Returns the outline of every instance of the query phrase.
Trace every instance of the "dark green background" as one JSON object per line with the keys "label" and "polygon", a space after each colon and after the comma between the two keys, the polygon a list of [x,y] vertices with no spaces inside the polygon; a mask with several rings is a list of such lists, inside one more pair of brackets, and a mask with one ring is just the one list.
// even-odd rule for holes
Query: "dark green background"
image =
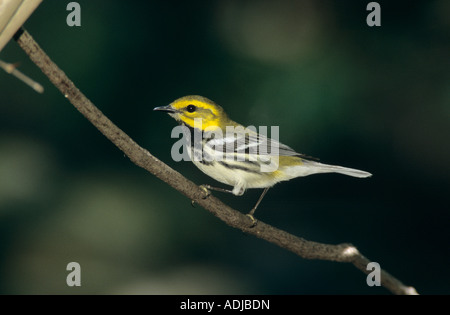
{"label": "dark green background", "polygon": [[[280,140],[300,152],[320,158],[325,163],[358,168],[375,174],[371,179],[358,179],[334,174],[310,176],[277,185],[269,192],[257,212],[258,219],[306,239],[327,243],[352,242],[363,254],[423,294],[449,294],[450,96],[450,6],[448,1],[380,1],[382,27],[367,27],[367,1],[104,1],[79,1],[82,11],[82,27],[67,27],[67,1],[45,0],[24,26],[39,44],[78,86],[114,123],[150,152],[198,184],[218,184],[187,162],[174,163],[169,152],[175,140],[169,137],[175,123],[169,116],[152,110],[186,94],[199,94],[219,102],[234,120],[246,125],[280,125]],[[44,85],[46,91],[41,96],[8,74],[0,71],[0,294],[154,293],[158,294],[386,294],[386,289],[366,286],[366,276],[349,264],[303,260],[291,253],[229,227],[199,207],[193,208],[185,197],[135,165],[83,118],[34,66],[13,40],[0,54],[2,60],[21,64],[19,69]],[[249,190],[242,198],[214,193],[230,206],[245,212],[251,208],[261,191]],[[66,287],[66,265],[73,260],[82,264],[82,287]]]}

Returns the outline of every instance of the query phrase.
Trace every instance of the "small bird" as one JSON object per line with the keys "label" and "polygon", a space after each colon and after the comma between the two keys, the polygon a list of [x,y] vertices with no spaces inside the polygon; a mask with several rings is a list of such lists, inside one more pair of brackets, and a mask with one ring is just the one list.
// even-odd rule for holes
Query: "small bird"
{"label": "small bird", "polygon": [[360,178],[371,177],[370,173],[355,169],[319,163],[316,159],[297,152],[291,148],[252,129],[243,126],[229,119],[223,108],[214,102],[204,97],[196,95],[191,95],[179,98],[167,106],[157,107],[153,110],[166,112],[183,126],[184,134],[188,147],[188,154],[191,160],[201,171],[218,181],[227,185],[233,186],[232,190],[202,185],[208,195],[210,190],[214,190],[231,193],[237,196],[243,195],[246,189],[251,188],[265,188],[264,189],[256,204],[248,214],[254,220],[253,215],[269,188],[279,182],[318,173],[337,173]]}

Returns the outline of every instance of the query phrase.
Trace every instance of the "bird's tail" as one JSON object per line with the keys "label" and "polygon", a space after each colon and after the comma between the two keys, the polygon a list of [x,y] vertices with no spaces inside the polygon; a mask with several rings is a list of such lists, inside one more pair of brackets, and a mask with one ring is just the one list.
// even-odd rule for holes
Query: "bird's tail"
{"label": "bird's tail", "polygon": [[285,174],[287,174],[289,179],[292,178],[322,173],[338,173],[346,175],[360,178],[364,178],[372,176],[372,174],[368,172],[351,168],[339,166],[323,164],[315,161],[307,160],[302,159],[301,164],[294,166],[290,166],[285,169]]}
{"label": "bird's tail", "polygon": [[368,172],[356,169],[339,166],[323,164],[318,162],[313,161],[303,160],[304,166],[307,166],[311,174],[324,173],[337,173],[346,175],[360,178],[364,178],[372,176],[372,174]]}

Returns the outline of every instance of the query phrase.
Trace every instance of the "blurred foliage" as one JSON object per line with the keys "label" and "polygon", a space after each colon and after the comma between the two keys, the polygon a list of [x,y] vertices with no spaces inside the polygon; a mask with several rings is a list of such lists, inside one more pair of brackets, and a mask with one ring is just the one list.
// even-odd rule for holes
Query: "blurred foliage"
{"label": "blurred foliage", "polygon": [[[169,116],[151,110],[186,94],[201,94],[221,104],[233,119],[247,125],[279,125],[281,142],[327,163],[359,168],[375,174],[365,181],[338,175],[317,175],[281,184],[271,190],[257,212],[258,219],[310,240],[329,243],[350,242],[396,277],[423,293],[449,293],[449,266],[450,118],[450,6],[447,0],[399,1],[379,1],[382,10],[381,27],[366,26],[366,1],[227,1],[78,1],[82,9],[82,27],[66,26],[66,1],[46,0],[24,25],[45,51],[109,118],[150,152],[197,183],[217,184],[188,162],[175,163],[169,155],[174,140],[169,135],[175,123]],[[386,294],[385,289],[367,287],[364,275],[350,265],[318,261],[308,261],[226,226],[201,208],[192,208],[189,200],[133,164],[79,114],[47,80],[13,41],[0,54],[5,62],[20,62],[20,70],[46,86],[42,96],[7,74],[0,72],[0,293],[13,294],[139,293],[224,294]],[[261,192],[250,190],[242,197],[215,194],[233,207],[248,212]],[[72,289],[66,286],[66,265],[75,260],[82,267],[82,287]]]}

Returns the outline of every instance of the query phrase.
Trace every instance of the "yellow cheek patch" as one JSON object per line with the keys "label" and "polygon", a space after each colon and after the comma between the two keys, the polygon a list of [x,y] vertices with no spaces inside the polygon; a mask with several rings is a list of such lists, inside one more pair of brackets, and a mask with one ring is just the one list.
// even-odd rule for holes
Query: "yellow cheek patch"
{"label": "yellow cheek patch", "polygon": [[[218,128],[221,124],[221,120],[223,117],[223,111],[220,106],[217,105],[213,102],[199,96],[194,97],[188,96],[189,97],[184,97],[173,102],[171,105],[174,109],[178,111],[176,119],[182,122],[188,126],[194,128],[200,129],[204,131],[208,128],[213,130]],[[197,109],[192,113],[187,110],[188,105],[194,105]]]}
{"label": "yellow cheek patch", "polygon": [[205,129],[209,128],[213,130],[219,127],[219,121],[216,119],[213,120],[209,119],[205,119],[194,117],[196,118],[189,117],[185,115],[180,115],[180,120],[184,123],[190,127],[200,129],[204,131]]}

